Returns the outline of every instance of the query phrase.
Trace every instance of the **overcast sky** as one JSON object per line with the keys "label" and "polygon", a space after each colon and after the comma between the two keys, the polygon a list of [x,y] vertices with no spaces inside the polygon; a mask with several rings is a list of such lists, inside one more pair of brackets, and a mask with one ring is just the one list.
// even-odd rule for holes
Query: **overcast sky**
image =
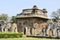
{"label": "overcast sky", "polygon": [[20,13],[21,13],[22,9],[26,9],[24,8],[28,9],[26,8],[32,8],[34,4],[35,6],[36,4],[39,9],[41,9],[46,8],[48,12],[48,16],[49,15],[54,11],[55,11],[60,8],[60,0],[0,0],[0,14],[3,13],[5,13],[9,15],[10,16],[14,16]]}

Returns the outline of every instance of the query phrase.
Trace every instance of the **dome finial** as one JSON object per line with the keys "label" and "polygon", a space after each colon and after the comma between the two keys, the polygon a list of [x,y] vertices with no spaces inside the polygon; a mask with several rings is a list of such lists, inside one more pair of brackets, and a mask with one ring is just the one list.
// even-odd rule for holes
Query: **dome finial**
{"label": "dome finial", "polygon": [[33,7],[37,7],[35,4]]}
{"label": "dome finial", "polygon": [[37,9],[39,8],[35,5],[34,4],[33,9]]}

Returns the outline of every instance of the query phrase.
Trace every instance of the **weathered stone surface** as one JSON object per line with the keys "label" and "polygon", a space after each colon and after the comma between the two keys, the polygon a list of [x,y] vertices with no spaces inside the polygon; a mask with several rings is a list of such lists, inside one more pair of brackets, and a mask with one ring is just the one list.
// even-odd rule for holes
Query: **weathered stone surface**
{"label": "weathered stone surface", "polygon": [[24,9],[22,13],[17,15],[16,19],[18,32],[22,32],[26,35],[43,35],[43,30],[47,25],[47,20],[49,19],[46,14],[46,12],[44,12],[36,7],[35,5],[32,9]]}
{"label": "weathered stone surface", "polygon": [[[0,26],[0,32],[17,32],[17,24],[15,23],[11,24],[13,23],[2,23],[4,24]],[[4,21],[3,20],[3,22],[4,22]]]}

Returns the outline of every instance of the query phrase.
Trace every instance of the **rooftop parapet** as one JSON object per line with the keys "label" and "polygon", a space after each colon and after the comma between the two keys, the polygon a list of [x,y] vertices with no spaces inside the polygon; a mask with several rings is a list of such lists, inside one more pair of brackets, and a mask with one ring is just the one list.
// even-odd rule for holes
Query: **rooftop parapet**
{"label": "rooftop parapet", "polygon": [[29,17],[38,17],[42,18],[49,19],[47,15],[47,13],[46,9],[41,9],[43,10],[39,9],[38,8],[35,4],[33,7],[34,8],[29,9],[25,9],[21,12],[23,13],[17,14],[17,18]]}

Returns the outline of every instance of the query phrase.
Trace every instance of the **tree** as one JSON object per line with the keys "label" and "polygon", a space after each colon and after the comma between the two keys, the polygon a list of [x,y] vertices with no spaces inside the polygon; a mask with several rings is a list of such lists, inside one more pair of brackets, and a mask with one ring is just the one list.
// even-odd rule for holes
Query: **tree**
{"label": "tree", "polygon": [[7,21],[8,19],[8,14],[4,14],[4,13],[0,15],[0,20],[4,20]]}
{"label": "tree", "polygon": [[51,23],[51,20],[48,20],[47,22],[48,24]]}
{"label": "tree", "polygon": [[59,9],[56,11],[52,12],[51,17],[53,18],[51,19],[55,19],[53,21],[57,22],[60,18],[60,9]]}
{"label": "tree", "polygon": [[16,16],[12,16],[11,20],[12,22],[16,22]]}

